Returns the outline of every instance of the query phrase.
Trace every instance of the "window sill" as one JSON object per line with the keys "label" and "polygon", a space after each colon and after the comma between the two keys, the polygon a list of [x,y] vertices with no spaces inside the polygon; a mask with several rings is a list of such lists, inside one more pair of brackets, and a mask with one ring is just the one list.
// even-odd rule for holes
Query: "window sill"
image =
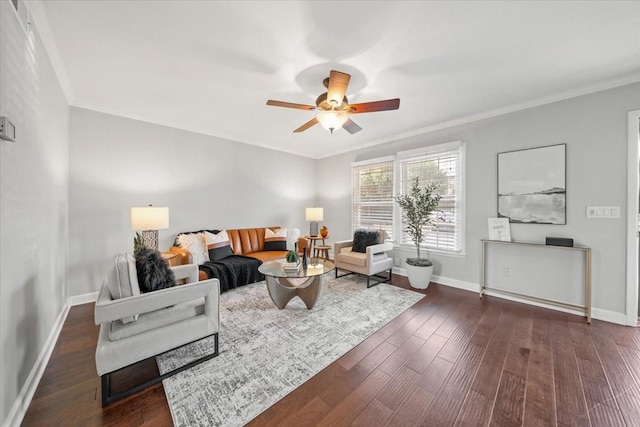
{"label": "window sill", "polygon": [[[466,252],[449,252],[445,251],[421,248],[421,254],[424,250],[424,252],[430,255],[445,256],[456,258],[466,258]],[[398,245],[394,243],[394,250],[404,253],[412,253],[414,257],[416,253],[415,246],[411,245]]]}

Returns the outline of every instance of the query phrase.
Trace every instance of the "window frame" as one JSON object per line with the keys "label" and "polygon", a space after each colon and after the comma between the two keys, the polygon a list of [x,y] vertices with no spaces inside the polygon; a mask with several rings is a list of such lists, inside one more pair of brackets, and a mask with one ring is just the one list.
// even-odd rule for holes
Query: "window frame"
{"label": "window frame", "polygon": [[[449,152],[457,150],[458,154],[456,176],[455,215],[455,230],[459,246],[458,250],[450,250],[427,245],[423,242],[422,247],[428,252],[457,257],[465,256],[466,251],[466,145],[463,141],[453,141],[448,143],[429,145],[414,149],[397,152],[396,154],[351,163],[351,226],[352,232],[357,228],[354,222],[356,205],[354,198],[354,169],[369,165],[392,162],[393,166],[393,197],[401,193],[402,177],[402,169],[401,164],[411,159],[440,152]],[[409,251],[415,248],[414,243],[402,243],[402,218],[400,206],[393,199],[392,228],[392,240],[394,248],[404,251]]]}
{"label": "window frame", "polygon": [[[456,220],[454,225],[459,245],[457,250],[428,245],[424,241],[421,245],[421,249],[434,253],[452,255],[465,255],[466,251],[466,244],[465,225],[466,219],[465,215],[466,207],[466,182],[465,178],[466,160],[466,147],[463,141],[455,141],[446,143],[424,146],[416,149],[401,151],[396,154],[394,167],[396,177],[395,179],[396,183],[395,194],[401,194],[403,181],[401,164],[411,160],[426,156],[432,156],[440,152],[444,154],[457,151],[457,160],[455,180],[456,181],[455,210],[455,214]],[[402,243],[402,220],[401,209],[396,203],[394,207],[394,237],[396,235],[395,246],[402,248],[408,249],[416,247],[413,243]]]}
{"label": "window frame", "polygon": [[[355,162],[351,164],[351,226],[352,235],[356,229],[361,227],[360,225],[356,226],[354,222],[356,206],[354,199],[354,169],[378,164],[391,163],[392,167],[393,193],[395,196],[396,186],[395,178],[396,179],[395,169],[396,167],[394,155],[390,155],[373,159]],[[393,233],[395,228],[395,202],[392,195],[391,203],[392,201],[392,214],[391,233]],[[389,240],[389,233],[386,233],[386,240]]]}

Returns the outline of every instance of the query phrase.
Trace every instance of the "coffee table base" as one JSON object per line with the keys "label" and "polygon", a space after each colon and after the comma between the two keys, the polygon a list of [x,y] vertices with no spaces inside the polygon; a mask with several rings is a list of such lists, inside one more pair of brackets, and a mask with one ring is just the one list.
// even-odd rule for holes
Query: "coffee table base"
{"label": "coffee table base", "polygon": [[321,291],[321,281],[322,275],[314,276],[307,279],[304,283],[299,286],[295,286],[286,278],[279,278],[267,275],[266,280],[267,288],[270,296],[275,305],[280,309],[284,309],[290,300],[296,296],[300,297],[310,311],[316,303]]}

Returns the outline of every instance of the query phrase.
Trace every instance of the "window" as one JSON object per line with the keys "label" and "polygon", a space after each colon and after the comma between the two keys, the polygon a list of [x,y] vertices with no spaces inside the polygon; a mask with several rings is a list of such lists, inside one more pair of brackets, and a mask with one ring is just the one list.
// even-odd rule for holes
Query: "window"
{"label": "window", "polygon": [[381,228],[385,230],[389,240],[394,240],[396,244],[414,246],[409,234],[403,231],[401,212],[394,200],[394,194],[405,194],[417,176],[421,184],[434,183],[438,185],[442,197],[437,212],[433,215],[437,225],[426,230],[422,246],[428,250],[452,253],[464,253],[464,143],[454,142],[401,152],[394,156],[352,164],[352,228]]}
{"label": "window", "polygon": [[[463,205],[464,201],[462,184],[463,180],[463,144],[459,142],[444,144],[398,153],[397,159],[398,169],[399,194],[406,194],[417,177],[421,185],[433,183],[439,186],[439,191],[442,196],[437,211],[433,214],[436,225],[425,230],[425,237],[422,245],[428,249],[457,253],[462,253],[464,248],[463,217]],[[401,231],[403,228],[399,217],[397,226],[401,244],[414,244],[406,231]]]}
{"label": "window", "polygon": [[393,157],[388,158],[377,159],[372,162],[361,162],[352,164],[352,231],[361,227],[366,228],[385,229],[387,240],[392,239],[394,204],[394,164]]}

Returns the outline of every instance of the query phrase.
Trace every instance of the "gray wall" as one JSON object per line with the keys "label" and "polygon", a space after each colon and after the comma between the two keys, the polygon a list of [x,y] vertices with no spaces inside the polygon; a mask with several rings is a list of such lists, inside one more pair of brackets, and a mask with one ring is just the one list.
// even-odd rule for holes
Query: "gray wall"
{"label": "gray wall", "polygon": [[0,1],[0,115],[8,116],[16,126],[17,142],[0,141],[0,385],[0,421],[5,422],[40,353],[66,300],[65,290],[68,237],[68,132],[69,108],[40,39],[36,31],[29,36],[24,32],[9,1]]}
{"label": "gray wall", "polygon": [[[640,84],[633,84],[425,134],[371,148],[323,159],[318,162],[318,204],[325,207],[327,222],[333,240],[347,238],[351,235],[350,162],[370,159],[417,147],[459,140],[465,141],[467,152],[466,185],[466,255],[462,257],[430,254],[435,263],[434,274],[467,287],[475,286],[479,281],[480,239],[487,237],[487,218],[497,216],[497,153],[514,150],[561,143],[567,143],[567,225],[539,225],[511,224],[513,240],[544,241],[545,236],[572,237],[577,245],[593,247],[593,306],[597,314],[625,314],[626,206],[627,112],[640,108]],[[544,288],[543,294],[556,285],[529,273],[527,263],[541,261],[539,253],[524,250],[520,260],[492,261],[488,276],[493,275],[494,284],[509,287],[508,280],[521,282],[530,289]],[[585,219],[585,206],[621,206],[621,219]],[[561,286],[581,287],[581,276],[573,279],[575,283],[561,284],[567,275],[559,267],[552,275],[560,278]],[[495,273],[502,270],[503,262],[509,262],[512,273],[511,280]],[[394,255],[403,259],[414,255],[414,250],[397,248]],[[561,291],[556,297],[571,299],[572,292]]]}
{"label": "gray wall", "polygon": [[118,251],[132,251],[134,233],[130,225],[130,208],[134,206],[168,206],[170,211],[170,229],[159,230],[160,250],[168,250],[178,232],[208,228],[242,228],[278,225],[290,228],[300,228],[302,234],[309,228],[304,219],[304,208],[315,203],[315,160],[195,133],[72,107],[70,133],[70,162],[69,293],[74,296],[98,290],[110,259]]}

